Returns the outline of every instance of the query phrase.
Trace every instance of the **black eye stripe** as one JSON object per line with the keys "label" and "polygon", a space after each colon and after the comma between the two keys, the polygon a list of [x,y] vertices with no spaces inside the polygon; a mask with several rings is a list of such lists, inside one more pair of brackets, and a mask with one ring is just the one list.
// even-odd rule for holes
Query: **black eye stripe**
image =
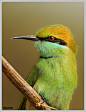
{"label": "black eye stripe", "polygon": [[59,42],[60,45],[65,45],[66,47],[67,44],[64,40],[60,39],[54,37],[54,40],[49,40],[49,37],[42,37],[42,38],[37,36],[38,39],[42,41],[48,41],[53,43],[58,42]]}
{"label": "black eye stripe", "polygon": [[59,40],[60,44],[59,42],[60,45],[65,45],[66,47],[67,43],[66,42],[60,39]]}

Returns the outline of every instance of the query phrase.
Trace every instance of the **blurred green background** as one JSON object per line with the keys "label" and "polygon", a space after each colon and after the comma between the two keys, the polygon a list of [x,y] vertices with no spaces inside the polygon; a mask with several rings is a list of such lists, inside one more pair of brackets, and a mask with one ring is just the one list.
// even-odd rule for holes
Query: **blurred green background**
{"label": "blurred green background", "polygon": [[[70,105],[70,109],[73,110],[83,110],[84,108],[84,3],[82,2],[2,2],[2,54],[7,60],[21,75],[25,80],[38,59],[40,55],[36,50],[36,49],[34,46],[34,42],[27,40],[15,40],[9,39],[16,36],[25,35],[35,35],[36,31],[46,26],[57,24],[62,24],[68,27],[70,27],[69,28],[74,36],[75,41],[78,47],[77,60],[78,83],[77,89],[74,92],[72,100]],[[17,109],[18,105],[21,95],[21,93],[15,88],[4,74],[2,74],[2,110],[4,106],[5,107],[13,107],[14,110]]]}

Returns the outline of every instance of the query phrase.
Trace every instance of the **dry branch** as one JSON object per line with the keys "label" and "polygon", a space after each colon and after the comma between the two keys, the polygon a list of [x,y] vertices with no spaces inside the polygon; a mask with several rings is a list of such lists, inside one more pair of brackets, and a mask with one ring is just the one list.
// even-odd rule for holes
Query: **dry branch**
{"label": "dry branch", "polygon": [[44,101],[42,100],[40,95],[38,95],[36,91],[21,77],[17,72],[6,60],[2,55],[2,70],[3,72],[8,78],[15,87],[29,100],[32,104],[33,105],[38,109],[43,110],[50,110],[55,109],[51,107],[46,104],[46,102],[45,102],[42,104],[40,103]]}

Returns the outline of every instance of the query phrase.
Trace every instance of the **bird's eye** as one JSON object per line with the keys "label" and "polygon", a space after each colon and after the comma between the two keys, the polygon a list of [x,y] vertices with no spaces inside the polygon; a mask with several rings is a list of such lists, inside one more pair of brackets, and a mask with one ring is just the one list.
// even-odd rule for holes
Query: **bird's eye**
{"label": "bird's eye", "polygon": [[53,36],[49,36],[49,40],[51,41],[55,39],[54,38]]}

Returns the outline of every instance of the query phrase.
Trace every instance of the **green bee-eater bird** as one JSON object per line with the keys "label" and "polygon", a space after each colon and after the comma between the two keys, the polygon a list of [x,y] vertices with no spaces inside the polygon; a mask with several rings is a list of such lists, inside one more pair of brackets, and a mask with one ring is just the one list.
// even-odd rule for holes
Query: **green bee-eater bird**
{"label": "green bee-eater bird", "polygon": [[[59,24],[54,25],[48,26],[36,32],[36,35],[30,35],[14,37],[13,39],[24,39],[36,41],[35,42],[34,46],[38,49],[37,50],[40,54],[40,56],[38,60],[33,68],[26,81],[32,86],[37,93],[43,96],[47,104],[50,106],[60,110],[65,110],[69,109],[69,105],[72,98],[72,95],[74,91],[77,86],[77,81],[76,62],[76,57],[77,47],[74,41],[73,36],[67,27],[64,26]],[[22,109],[32,110],[36,109],[22,94],[22,97],[19,104],[18,109]]]}

